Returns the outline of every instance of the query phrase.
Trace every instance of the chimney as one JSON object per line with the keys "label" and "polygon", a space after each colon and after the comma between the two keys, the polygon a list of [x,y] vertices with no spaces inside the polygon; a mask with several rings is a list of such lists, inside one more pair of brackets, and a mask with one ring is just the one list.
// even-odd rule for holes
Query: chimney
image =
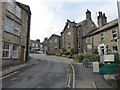
{"label": "chimney", "polygon": [[98,12],[99,14],[98,19],[97,17],[98,21],[98,27],[101,27],[107,23],[107,17],[106,17],[104,12],[102,15],[102,12]]}
{"label": "chimney", "polygon": [[37,42],[40,42],[40,39],[36,39]]}
{"label": "chimney", "polygon": [[106,18],[105,13],[103,13],[103,24],[104,26],[107,22],[107,16]]}
{"label": "chimney", "polygon": [[98,27],[102,27],[102,12],[98,12],[99,14],[98,19],[97,17],[98,21]]}
{"label": "chimney", "polygon": [[86,20],[91,20],[91,13],[87,8],[86,16]]}

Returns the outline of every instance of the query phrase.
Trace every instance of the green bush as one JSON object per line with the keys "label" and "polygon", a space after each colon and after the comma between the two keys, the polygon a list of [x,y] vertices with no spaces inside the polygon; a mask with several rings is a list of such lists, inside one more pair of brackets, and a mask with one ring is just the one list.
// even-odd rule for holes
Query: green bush
{"label": "green bush", "polygon": [[87,60],[88,58],[90,62],[96,61],[100,61],[100,57],[98,55],[94,54],[87,54],[79,53],[75,55],[75,57],[78,61],[79,59],[79,62],[82,62],[82,60],[87,58]]}
{"label": "green bush", "polygon": [[75,58],[78,60],[80,61],[78,62],[82,62],[83,58],[83,54],[81,53],[79,53],[75,55]]}

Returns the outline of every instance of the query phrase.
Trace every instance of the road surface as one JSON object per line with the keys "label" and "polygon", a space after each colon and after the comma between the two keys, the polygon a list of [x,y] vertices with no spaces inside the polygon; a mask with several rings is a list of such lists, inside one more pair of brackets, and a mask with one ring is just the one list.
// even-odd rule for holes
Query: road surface
{"label": "road surface", "polygon": [[38,59],[38,61],[34,64],[30,66],[19,70],[15,72],[16,74],[10,76],[2,80],[3,89],[4,88],[65,88],[66,86],[67,75],[68,69],[68,65],[65,61],[58,57],[53,56],[49,56],[37,54],[33,54],[32,57],[34,57]]}

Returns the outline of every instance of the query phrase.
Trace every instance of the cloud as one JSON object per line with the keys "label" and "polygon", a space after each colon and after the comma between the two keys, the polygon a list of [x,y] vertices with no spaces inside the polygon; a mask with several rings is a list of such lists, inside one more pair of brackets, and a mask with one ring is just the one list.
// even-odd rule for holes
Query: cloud
{"label": "cloud", "polygon": [[20,2],[21,2],[30,6],[32,13],[31,27],[31,31],[30,38],[35,40],[36,39],[40,39],[42,42],[46,36],[47,37],[49,38],[52,34],[56,34],[60,35],[60,33],[63,29],[65,25],[67,19],[71,20],[71,21],[75,20],[73,21],[79,22],[85,19],[86,17],[85,13],[88,8],[91,12],[93,21],[97,24],[97,16],[96,12],[101,11],[102,11],[107,14],[105,15],[108,16],[108,21],[112,20],[117,18],[117,8],[116,1],[112,0],[106,0],[102,1],[98,0],[48,0],[50,1],[46,0],[16,0]]}

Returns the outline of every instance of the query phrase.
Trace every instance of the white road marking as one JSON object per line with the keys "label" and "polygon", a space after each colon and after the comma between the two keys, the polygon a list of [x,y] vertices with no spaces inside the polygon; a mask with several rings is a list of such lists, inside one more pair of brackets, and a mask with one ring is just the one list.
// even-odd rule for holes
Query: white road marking
{"label": "white road marking", "polygon": [[96,90],[97,90],[97,88],[94,81],[93,80],[93,85],[95,89]]}
{"label": "white road marking", "polygon": [[[73,76],[72,80],[73,79],[72,89],[73,88],[75,88],[75,73],[73,65],[67,60],[64,61],[71,66],[73,74],[72,72]],[[71,80],[70,78],[72,77],[69,78]],[[69,84],[68,85],[69,87]]]}
{"label": "white road marking", "polygon": [[14,72],[9,74],[0,78],[0,80],[4,79],[15,74],[19,72],[20,71],[16,71]]}

